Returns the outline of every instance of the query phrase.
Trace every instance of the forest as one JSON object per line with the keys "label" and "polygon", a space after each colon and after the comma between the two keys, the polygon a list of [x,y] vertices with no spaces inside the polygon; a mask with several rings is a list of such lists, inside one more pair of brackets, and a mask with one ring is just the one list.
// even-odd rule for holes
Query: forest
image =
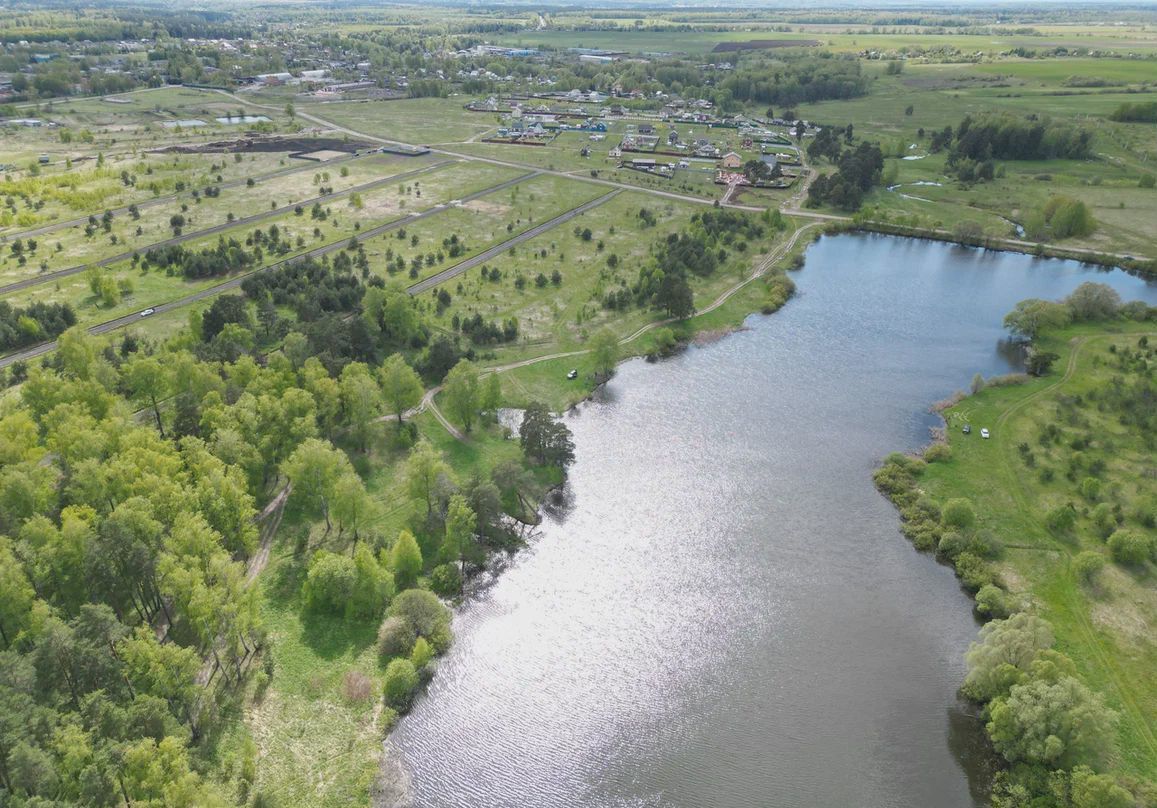
{"label": "forest", "polygon": [[[271,534],[264,529],[261,503],[274,510],[284,503],[325,523],[316,544],[297,548],[307,572],[299,594],[302,610],[352,620],[377,620],[387,710],[404,711],[450,641],[449,613],[435,594],[453,598],[490,552],[518,545],[508,512],[525,519],[528,468],[563,467],[574,457],[568,430],[542,407],[531,407],[519,433],[526,460],[498,465],[489,476],[459,480],[448,460],[402,419],[424,394],[424,383],[401,352],[372,365],[331,354],[332,372],[313,354],[307,336],[286,326],[270,332],[257,322],[246,296],[220,296],[181,338],[162,347],[136,339],[106,345],[75,327],[61,334],[58,350],[43,367],[33,367],[0,421],[0,787],[10,805],[46,804],[206,806],[232,804],[252,783],[214,778],[215,743],[247,689],[266,687],[272,672],[269,640],[251,581]],[[402,478],[415,506],[411,526],[397,535],[382,534],[377,504],[350,460],[384,439],[404,454]],[[413,353],[413,336],[426,333],[422,316],[406,293],[357,285],[364,297],[350,308],[370,334],[375,353],[402,346],[428,368],[439,360]],[[454,359],[445,379],[445,407],[468,430],[493,418],[500,400],[495,375],[483,380],[470,363]],[[310,273],[321,282],[335,276],[326,264],[300,262],[250,288],[260,302],[273,293],[300,302],[292,287]],[[281,349],[266,353],[260,346],[279,342]]]}

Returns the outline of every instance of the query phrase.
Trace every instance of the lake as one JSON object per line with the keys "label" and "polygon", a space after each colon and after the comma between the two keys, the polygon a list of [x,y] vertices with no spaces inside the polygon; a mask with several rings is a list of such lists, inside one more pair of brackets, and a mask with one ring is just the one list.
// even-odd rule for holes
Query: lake
{"label": "lake", "polygon": [[887,452],[917,449],[929,439],[929,404],[967,386],[974,373],[999,374],[1013,370],[1019,358],[1003,344],[1002,316],[1025,297],[1060,298],[1088,279],[1111,283],[1124,297],[1157,303],[1157,287],[1118,271],[1104,272],[1075,263],[884,236],[847,235],[824,238],[808,250],[795,299],[773,316],[752,315],[742,331],[658,363],[627,361],[599,397],[566,416],[578,450],[562,500],[548,506],[540,535],[462,608],[455,619],[456,641],[425,695],[395,729],[387,747],[408,773],[414,804],[431,808],[604,808],[968,807],[981,804],[990,761],[979,724],[956,698],[965,650],[978,632],[969,601],[950,569],[915,551],[899,531],[899,516],[873,486],[870,473]]}

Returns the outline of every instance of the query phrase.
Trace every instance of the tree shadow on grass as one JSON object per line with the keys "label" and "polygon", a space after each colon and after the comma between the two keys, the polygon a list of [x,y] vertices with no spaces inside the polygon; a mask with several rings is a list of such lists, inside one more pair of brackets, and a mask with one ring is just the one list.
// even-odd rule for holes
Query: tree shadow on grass
{"label": "tree shadow on grass", "polygon": [[355,657],[376,641],[377,622],[343,618],[345,617],[304,611],[301,613],[302,633],[302,642],[320,659],[331,660],[348,655]]}

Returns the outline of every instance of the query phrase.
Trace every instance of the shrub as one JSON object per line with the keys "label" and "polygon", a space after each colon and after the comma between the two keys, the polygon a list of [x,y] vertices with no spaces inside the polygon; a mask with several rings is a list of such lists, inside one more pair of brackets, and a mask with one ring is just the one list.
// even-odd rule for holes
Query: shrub
{"label": "shrub", "polygon": [[1151,174],[1144,174],[1139,180],[1138,184],[1140,188],[1151,189],[1157,186],[1157,177]]}
{"label": "shrub", "polygon": [[1075,523],[1076,517],[1076,512],[1074,507],[1067,503],[1051,509],[1046,515],[1045,520],[1046,527],[1051,531],[1055,533],[1065,533],[1071,530]]}
{"label": "shrub", "polygon": [[387,665],[383,690],[386,703],[391,707],[400,711],[408,710],[418,683],[418,676],[415,667],[409,659],[395,659]]}
{"label": "shrub", "polygon": [[387,658],[408,655],[415,643],[416,634],[403,618],[396,616],[389,616],[384,619],[379,627],[377,643],[380,655]]}
{"label": "shrub", "polygon": [[1088,585],[1092,585],[1096,583],[1106,563],[1102,554],[1092,551],[1082,551],[1075,556],[1072,563],[1072,568],[1079,581]]}
{"label": "shrub", "polygon": [[970,501],[965,498],[954,498],[945,503],[942,510],[941,519],[943,526],[951,528],[955,528],[966,531],[974,527],[976,520],[975,512]]}
{"label": "shrub", "polygon": [[955,558],[955,565],[957,574],[966,588],[974,592],[993,582],[993,575],[988,565],[979,557],[969,552],[962,552]]}
{"label": "shrub", "polygon": [[1120,564],[1133,566],[1143,564],[1150,555],[1151,551],[1151,539],[1147,536],[1131,530],[1117,530],[1108,538],[1108,547],[1113,560]]}
{"label": "shrub", "polygon": [[967,538],[961,533],[954,531],[944,532],[940,539],[937,551],[940,556],[947,559],[954,560],[958,555],[966,550],[969,543]]}
{"label": "shrub", "polygon": [[401,618],[416,635],[425,637],[436,652],[440,653],[447,649],[451,641],[450,623],[451,613],[432,592],[418,589],[410,589],[399,594],[391,605],[389,615]]}
{"label": "shrub", "polygon": [[979,613],[991,619],[1003,619],[1008,617],[1015,611],[1010,596],[1001,589],[993,584],[984,584],[977,592],[975,596],[976,608]]}
{"label": "shrub", "polygon": [[417,670],[421,670],[429,663],[433,656],[433,651],[425,638],[419,637],[414,644],[410,657],[411,662]]}
{"label": "shrub", "polygon": [[372,681],[370,677],[360,671],[352,670],[347,672],[343,678],[342,689],[343,696],[348,702],[359,703],[368,700],[372,693]]}
{"label": "shrub", "polygon": [[931,445],[926,449],[923,455],[924,460],[929,463],[940,462],[945,462],[951,459],[952,455],[951,447],[946,443],[937,442]]}
{"label": "shrub", "polygon": [[1099,499],[1101,490],[1101,484],[1099,480],[1093,477],[1084,477],[1078,486],[1078,492],[1083,498],[1090,502],[1094,502]]}
{"label": "shrub", "polygon": [[462,588],[462,577],[456,564],[446,563],[435,567],[431,572],[429,578],[430,588],[436,593],[444,597],[452,597],[458,595]]}

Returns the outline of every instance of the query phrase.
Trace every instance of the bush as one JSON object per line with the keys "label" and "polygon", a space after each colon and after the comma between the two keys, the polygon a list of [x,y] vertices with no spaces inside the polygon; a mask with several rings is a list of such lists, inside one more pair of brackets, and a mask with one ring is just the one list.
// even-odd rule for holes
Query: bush
{"label": "bush", "polygon": [[1015,611],[1009,595],[1001,589],[993,584],[984,584],[977,592],[975,596],[976,608],[979,613],[991,619],[1003,619],[1008,617]]}
{"label": "bush", "polygon": [[1151,553],[1151,539],[1147,536],[1131,530],[1117,530],[1108,538],[1108,547],[1113,560],[1120,564],[1134,566],[1143,564]]}
{"label": "bush", "polygon": [[1151,174],[1144,174],[1140,179],[1138,183],[1139,187],[1145,189],[1151,189],[1157,186],[1157,177]]}
{"label": "bush", "polygon": [[425,637],[438,654],[444,651],[449,647],[452,637],[450,629],[451,613],[432,592],[418,589],[411,589],[403,592],[396,597],[389,610],[389,615],[401,618],[417,636]]}
{"label": "bush", "polygon": [[409,708],[416,688],[418,684],[418,676],[415,667],[409,659],[395,659],[387,666],[383,690],[386,703],[396,710],[403,711]]}
{"label": "bush", "polygon": [[462,588],[462,578],[457,565],[450,563],[445,563],[434,568],[431,572],[429,578],[430,588],[439,595],[445,597],[453,597],[459,594]]}
{"label": "bush", "polygon": [[410,659],[415,668],[420,671],[429,663],[433,656],[433,651],[425,639],[420,637],[415,643],[410,656]]}
{"label": "bush", "polygon": [[931,445],[926,449],[923,455],[924,460],[929,463],[940,462],[945,462],[951,459],[952,455],[951,447],[946,443],[937,442]]}
{"label": "bush", "polygon": [[955,528],[965,531],[972,529],[976,521],[976,516],[971,502],[965,498],[954,498],[945,503],[942,510],[941,520],[944,527]]}
{"label": "bush", "polygon": [[957,574],[967,589],[974,592],[993,582],[993,573],[983,559],[969,552],[962,552],[955,558],[955,565]]}
{"label": "bush", "polygon": [[387,658],[405,656],[409,654],[415,642],[416,634],[403,618],[396,616],[389,616],[384,619],[379,628],[377,642],[380,655]]}
{"label": "bush", "polygon": [[1096,583],[1106,562],[1102,554],[1092,551],[1082,551],[1075,556],[1072,563],[1072,568],[1079,581],[1087,585],[1092,585]]}
{"label": "bush", "polygon": [[1067,503],[1051,509],[1046,515],[1045,520],[1046,527],[1052,532],[1057,533],[1066,533],[1071,530],[1075,523],[1076,517],[1076,512],[1072,505]]}
{"label": "bush", "polygon": [[950,531],[945,533],[941,536],[937,550],[939,556],[948,559],[953,560],[961,553],[967,550],[969,543],[967,537],[960,533],[955,531]]}

